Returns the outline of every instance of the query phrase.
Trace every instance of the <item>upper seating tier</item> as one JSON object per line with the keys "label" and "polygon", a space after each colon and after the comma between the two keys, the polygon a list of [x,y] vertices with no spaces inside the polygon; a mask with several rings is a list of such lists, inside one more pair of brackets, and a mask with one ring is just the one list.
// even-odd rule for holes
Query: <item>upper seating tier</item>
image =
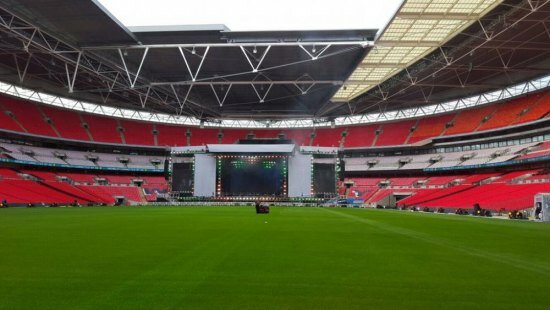
{"label": "upper seating tier", "polygon": [[411,129],[417,122],[417,120],[403,120],[398,122],[384,123],[381,127],[380,132],[377,139],[375,143],[376,146],[401,145],[405,143],[411,131]]}
{"label": "upper seating tier", "polygon": [[73,111],[45,106],[43,106],[42,109],[46,116],[50,118],[54,127],[56,128],[62,138],[78,140],[83,141],[88,141],[90,140],[85,128],[84,128],[80,118],[80,114]]}
{"label": "upper seating tier", "polygon": [[[116,119],[112,118],[103,117],[89,114],[83,114],[82,116],[84,120],[87,124],[90,132],[94,141],[99,142],[122,144],[120,132],[118,129],[118,123]],[[144,144],[143,142],[138,144]]]}
{"label": "upper seating tier", "polygon": [[[4,97],[0,97],[0,104],[6,111],[10,111],[19,122],[29,133],[48,136],[58,137],[51,125],[46,122],[46,118],[41,111],[41,105],[33,104],[23,100],[2,96]],[[4,126],[1,123],[0,126]]]}
{"label": "upper seating tier", "polygon": [[449,114],[420,119],[417,125],[408,142],[412,144],[413,143],[429,138],[440,136],[445,130],[446,124],[450,123],[455,116],[454,112],[453,114]]}
{"label": "upper seating tier", "polygon": [[[281,133],[298,145],[327,146],[339,147],[342,141],[345,147],[365,147],[410,144],[442,135],[453,135],[492,129],[538,120],[550,116],[550,90],[542,93],[514,99],[504,102],[418,119],[408,119],[378,124],[371,124],[332,128],[282,129],[261,129],[203,128],[164,124],[156,124],[126,119],[112,118],[49,106],[14,98],[0,94],[0,129],[24,132],[40,135],[87,141],[151,146],[155,145],[160,147],[214,144],[218,143],[231,144],[246,138],[251,134],[258,138],[278,138]],[[6,114],[12,112],[13,118]],[[448,129],[446,124],[452,124]]]}
{"label": "upper seating tier", "polygon": [[132,121],[126,120],[122,120],[121,124],[124,131],[125,140],[126,144],[141,145],[155,145],[154,137],[153,132],[153,124],[151,123]]}

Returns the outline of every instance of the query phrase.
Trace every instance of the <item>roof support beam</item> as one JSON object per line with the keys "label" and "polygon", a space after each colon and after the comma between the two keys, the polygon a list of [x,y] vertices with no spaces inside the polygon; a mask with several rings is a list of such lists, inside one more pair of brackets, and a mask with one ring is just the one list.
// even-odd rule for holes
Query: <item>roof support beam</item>
{"label": "roof support beam", "polygon": [[[71,45],[45,32],[40,28],[10,12],[8,8],[2,7],[0,10],[0,30],[9,33],[15,38],[21,41],[29,50],[32,49],[34,55],[48,54],[51,58],[51,62],[60,63],[65,72],[57,72],[66,76],[63,80],[59,80],[62,86],[68,87],[69,92],[74,92],[75,78],[80,75],[79,72],[85,72],[90,74],[90,77],[94,77],[98,80],[105,81],[113,90],[115,85],[121,87],[127,87],[122,79],[115,80],[113,72],[120,72],[124,73],[126,70],[116,63],[97,56],[92,53],[85,53],[79,48]],[[136,95],[142,94],[141,90],[133,90],[132,93]],[[38,57],[33,56],[32,62],[39,62]],[[52,76],[55,80],[58,76],[52,72]],[[137,80],[136,78],[133,85],[137,86]],[[76,68],[72,73],[69,68]]]}
{"label": "roof support beam", "polygon": [[[240,46],[240,48],[245,57],[252,69],[252,72],[257,73],[259,68],[263,62],[266,56],[271,48],[271,44],[270,46],[269,44],[263,52],[261,58],[257,61],[257,65],[254,65],[249,55],[248,56],[249,51],[243,46]],[[254,54],[257,50],[257,48],[255,45],[254,48]]]}
{"label": "roof support beam", "polygon": [[65,63],[65,67],[67,76],[67,82],[69,90],[69,93],[73,93],[74,86],[76,78],[77,73],[80,65],[81,55],[82,57],[82,52],[78,52],[78,55],[77,60],[75,66],[74,72],[73,72],[72,76],[70,75],[68,65],[69,64]]}
{"label": "roof support beam", "polygon": [[227,90],[226,89],[224,96],[223,94],[223,98],[220,98],[218,94],[215,89],[213,84],[210,84],[210,86],[220,106],[221,107],[222,107],[226,100],[232,86],[232,84],[229,84]]}
{"label": "roof support beam", "polygon": [[[264,93],[264,84],[250,84],[258,98],[260,103],[264,103],[266,98],[274,84],[273,83],[269,83],[266,91]],[[263,82],[273,82],[268,77],[264,76],[263,77],[268,80],[262,81]],[[256,79],[260,77],[263,75],[259,75],[252,81],[254,82],[258,80]],[[257,89],[256,85],[260,85],[260,90]]]}
{"label": "roof support beam", "polygon": [[[16,16],[4,8],[0,9],[0,30],[9,33],[29,47],[40,53],[51,55],[52,61],[61,62],[61,66],[65,66],[65,71],[63,74],[67,76],[61,85],[68,86],[69,90],[74,92],[75,79],[79,71],[84,71],[89,73],[108,83],[118,84],[122,85],[121,81],[113,81],[112,73],[121,69],[117,64],[114,68],[112,63],[107,64],[104,60],[87,55],[77,48],[70,45],[52,36],[22,19]],[[104,68],[102,72],[98,72],[99,67]],[[68,69],[72,67],[76,69],[72,72]],[[37,57],[33,57],[33,61],[38,61]],[[56,78],[55,73],[52,77]],[[112,72],[103,72],[106,70]],[[134,91],[135,94],[140,91]],[[93,65],[94,63],[99,65]]]}
{"label": "roof support beam", "polygon": [[185,54],[184,49],[183,47],[178,47],[178,49],[185,63],[187,69],[191,77],[193,82],[197,80],[196,79],[200,71],[209,51],[210,47],[206,47],[205,51],[203,55],[200,55],[196,54],[195,46],[194,48],[193,46],[192,54],[197,55],[201,58],[201,60],[198,67],[195,72],[193,72],[190,66],[187,58]]}
{"label": "roof support beam", "polygon": [[479,24],[485,36],[487,41],[491,40],[493,38],[494,34],[492,31],[487,31],[483,25],[482,21],[480,20],[478,20],[478,24]]}
{"label": "roof support beam", "polygon": [[33,40],[35,35],[36,35],[37,31],[37,30],[38,29],[34,28],[31,36],[28,41],[29,42],[24,43],[24,50],[28,52],[28,49]]}
{"label": "roof support beam", "polygon": [[174,85],[171,85],[171,90],[172,88],[175,97],[179,105],[180,109],[179,113],[181,114],[190,94],[193,87],[193,85],[191,84],[188,89],[185,96],[184,96],[183,100],[180,100]]}
{"label": "roof support beam", "polygon": [[26,61],[23,70],[20,68],[18,59],[16,54],[13,54],[14,60],[18,74],[20,83],[23,83],[24,80],[31,60],[33,56],[32,52],[31,54],[30,52]]}
{"label": "roof support beam", "polygon": [[142,108],[145,108],[146,103],[148,98],[149,98],[149,94],[151,90],[151,87],[148,87],[145,95],[144,97],[144,99],[140,93],[139,98],[140,99]]}
{"label": "roof support beam", "polygon": [[312,60],[317,60],[331,45],[329,44],[325,46],[319,51],[318,52],[315,45],[312,46],[312,48],[311,52],[307,50],[304,46],[305,45],[300,45],[300,48],[310,56]]}
{"label": "roof support beam", "polygon": [[308,83],[300,83],[302,84],[297,83],[293,83],[296,88],[300,90],[301,94],[303,95],[307,94],[310,89],[316,85],[316,83],[314,82],[309,81]]}
{"label": "roof support beam", "polygon": [[141,71],[142,67],[146,57],[149,50],[150,49],[146,48],[143,55],[140,63],[136,73],[135,72],[135,77],[133,81],[132,82],[131,88],[134,88],[137,80]]}
{"label": "roof support beam", "polygon": [[90,46],[82,47],[82,50],[97,50],[136,49],[143,49],[148,48],[152,49],[161,48],[186,48],[190,49],[195,48],[218,48],[263,47],[294,46],[307,45],[324,46],[328,45],[337,46],[350,46],[359,45],[363,47],[373,46],[374,42],[372,41],[365,40],[363,41],[303,41],[281,42],[258,42],[236,43],[232,42],[222,43],[200,43],[178,44],[154,44],[132,45]]}
{"label": "roof support beam", "polygon": [[134,88],[136,84],[136,82],[138,78],[142,67],[146,57],[149,49],[147,48],[146,48],[143,54],[137,71],[134,75],[136,76],[132,79],[132,74],[128,69],[128,67],[125,60],[125,56],[123,52],[121,49],[118,49],[119,54],[128,78],[130,84],[130,88]]}
{"label": "roof support beam", "polygon": [[190,81],[168,82],[158,82],[150,83],[151,86],[168,85],[168,86],[173,85],[208,85],[227,85],[231,84],[236,85],[290,85],[296,84],[300,85],[313,83],[318,84],[344,85],[342,80],[288,80],[274,81],[268,80],[238,81],[232,81],[198,81],[194,82]]}

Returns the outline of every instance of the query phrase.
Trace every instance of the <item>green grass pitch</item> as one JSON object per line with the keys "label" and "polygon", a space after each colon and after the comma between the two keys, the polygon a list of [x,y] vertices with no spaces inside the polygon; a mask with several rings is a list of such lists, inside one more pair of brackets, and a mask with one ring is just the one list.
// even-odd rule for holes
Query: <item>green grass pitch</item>
{"label": "green grass pitch", "polygon": [[273,208],[270,215],[256,215],[252,207],[98,207],[94,208],[13,208],[0,210],[0,309],[309,309],[549,309],[550,298],[550,224],[381,210],[313,208]]}

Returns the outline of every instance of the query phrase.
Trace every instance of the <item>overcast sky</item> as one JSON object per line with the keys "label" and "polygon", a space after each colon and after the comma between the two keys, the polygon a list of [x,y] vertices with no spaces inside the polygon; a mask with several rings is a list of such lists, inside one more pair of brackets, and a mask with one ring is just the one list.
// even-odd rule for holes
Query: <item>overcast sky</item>
{"label": "overcast sky", "polygon": [[114,16],[127,26],[178,25],[203,24],[224,24],[233,31],[260,30],[291,30],[350,29],[383,28],[401,4],[403,0],[255,0],[130,0],[99,0]]}

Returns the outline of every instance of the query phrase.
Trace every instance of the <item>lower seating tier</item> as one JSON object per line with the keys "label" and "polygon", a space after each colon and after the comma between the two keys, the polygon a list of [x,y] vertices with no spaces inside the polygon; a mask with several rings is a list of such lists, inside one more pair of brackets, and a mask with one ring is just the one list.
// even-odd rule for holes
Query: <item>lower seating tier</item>
{"label": "lower seating tier", "polygon": [[168,185],[164,178],[156,176],[103,175],[71,172],[40,171],[26,170],[16,170],[8,168],[0,168],[0,201],[6,200],[9,204],[49,204],[56,203],[61,205],[77,203],[82,204],[95,203],[114,204],[119,197],[129,203],[151,201],[155,199],[159,193],[167,193]]}
{"label": "lower seating tier", "polygon": [[[389,198],[398,200],[396,206],[405,207],[431,208],[464,209],[472,209],[474,204],[479,204],[484,209],[496,211],[507,210],[505,211],[520,210],[532,207],[534,197],[537,193],[550,192],[550,172],[541,169],[515,171],[504,173],[481,173],[469,175],[440,176],[434,177],[424,176],[404,178],[349,178],[344,181],[352,181],[356,184],[350,188],[349,196],[363,199],[368,204],[387,205]],[[339,193],[344,192],[342,183]]]}

